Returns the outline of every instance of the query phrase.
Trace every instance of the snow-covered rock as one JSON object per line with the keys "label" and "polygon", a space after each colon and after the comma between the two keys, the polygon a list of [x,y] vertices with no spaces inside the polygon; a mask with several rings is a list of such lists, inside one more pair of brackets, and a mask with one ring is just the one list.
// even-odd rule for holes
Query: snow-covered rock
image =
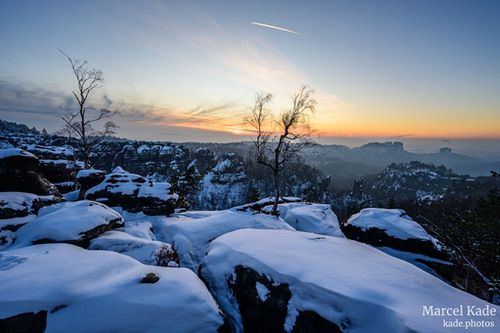
{"label": "snow-covered rock", "polygon": [[85,197],[85,193],[91,188],[101,183],[105,179],[106,173],[104,170],[92,169],[83,169],[78,171],[76,175],[76,179],[80,186],[79,194],[79,198],[82,199]]}
{"label": "snow-covered rock", "polygon": [[[344,237],[339,225],[338,219],[331,209],[329,205],[325,204],[293,203],[287,203],[278,205],[279,216],[287,223],[297,230],[301,231],[312,232],[320,234],[340,237]],[[262,209],[263,212],[268,213],[272,212],[272,206],[267,206]]]}
{"label": "snow-covered rock", "polygon": [[72,160],[74,157],[74,151],[72,147],[49,146],[34,144],[22,144],[21,148],[33,154],[39,158],[42,159],[58,160],[62,159],[67,160]]}
{"label": "snow-covered rock", "polygon": [[[274,202],[274,197],[267,197],[254,202],[245,204],[236,208],[240,210],[249,210],[257,212],[261,212],[263,208],[267,207],[268,206],[272,206]],[[296,197],[281,197],[278,199],[279,204],[288,203],[292,203],[304,201],[300,198]]]}
{"label": "snow-covered rock", "polygon": [[111,174],[106,175],[103,181],[97,185],[89,189],[85,194],[85,198],[102,202],[110,206],[119,206],[130,212],[137,212],[142,211],[146,214],[151,215],[167,215],[174,212],[178,196],[172,192],[171,184],[165,182],[154,182],[139,175],[124,171],[121,167],[116,167]]}
{"label": "snow-covered rock", "polygon": [[161,266],[178,266],[178,260],[177,255],[170,244],[152,240],[136,237],[126,232],[113,230],[107,232],[92,240],[91,241],[88,249],[95,250],[104,250],[117,252],[131,257],[139,261],[143,264]]}
{"label": "snow-covered rock", "polygon": [[[192,271],[182,268],[169,268],[144,265],[133,259],[110,251],[94,251],[86,250],[67,244],[43,244],[0,253],[0,327],[7,332],[29,331],[66,332],[215,332],[224,324],[216,303],[202,282]],[[157,281],[153,283],[139,283],[148,275],[153,275]]]}
{"label": "snow-covered rock", "polygon": [[7,219],[26,216],[30,214],[36,214],[40,208],[56,203],[61,202],[61,199],[52,195],[40,196],[31,193],[17,192],[0,192],[0,219]]}
{"label": "snow-covered rock", "polygon": [[367,243],[379,247],[388,247],[399,250],[415,253],[419,253],[440,258],[446,257],[437,241],[428,234],[423,227],[409,217],[403,210],[396,209],[366,208],[351,217],[344,226],[344,232],[348,238]]}
{"label": "snow-covered rock", "polygon": [[[424,306],[434,308],[468,306],[495,308],[497,314],[500,308],[452,287],[442,281],[410,264],[390,256],[372,247],[348,239],[287,230],[264,230],[246,229],[232,232],[219,237],[211,243],[208,253],[200,267],[200,274],[223,310],[228,316],[234,331],[305,332],[450,332],[449,328],[443,326],[443,320],[469,320],[468,316],[423,316]],[[485,319],[496,321],[496,317],[489,317]]]}
{"label": "snow-covered rock", "polygon": [[286,223],[280,218],[264,214],[257,214],[230,209],[231,210],[208,212],[188,212],[175,215],[168,219],[167,223],[158,226],[158,233],[162,233],[162,239],[167,242],[173,245],[178,255],[181,266],[189,267],[195,271],[205,255],[210,242],[214,239],[224,234],[234,230],[246,228],[267,229],[277,229],[294,230],[291,226]]}
{"label": "snow-covered rock", "polygon": [[38,158],[32,154],[24,150],[17,148],[0,149],[0,191],[11,191],[32,193],[42,195],[47,195],[58,194],[57,188],[48,181],[41,172]]}
{"label": "snow-covered rock", "polygon": [[62,242],[69,243],[86,247],[89,241],[104,232],[116,227],[123,225],[123,219],[119,213],[101,203],[85,200],[83,201],[69,202],[65,202],[42,208],[39,212],[38,217],[32,222],[25,225],[17,230],[15,234],[16,239],[12,247],[16,248],[36,244],[58,242]]}

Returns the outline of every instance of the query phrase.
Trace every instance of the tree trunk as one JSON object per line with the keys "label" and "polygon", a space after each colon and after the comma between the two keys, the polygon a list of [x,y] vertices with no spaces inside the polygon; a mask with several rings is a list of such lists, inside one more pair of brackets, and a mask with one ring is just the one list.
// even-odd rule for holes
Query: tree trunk
{"label": "tree trunk", "polygon": [[278,177],[279,177],[278,173],[275,173],[274,176],[274,200],[273,207],[271,213],[272,215],[279,216],[278,205],[280,197],[279,188],[279,181]]}

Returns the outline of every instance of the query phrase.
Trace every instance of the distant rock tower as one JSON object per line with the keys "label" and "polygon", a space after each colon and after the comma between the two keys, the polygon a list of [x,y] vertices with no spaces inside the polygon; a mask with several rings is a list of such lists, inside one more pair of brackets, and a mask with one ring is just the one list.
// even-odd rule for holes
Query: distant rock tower
{"label": "distant rock tower", "polygon": [[439,154],[450,154],[452,153],[452,149],[448,147],[444,147],[440,149]]}

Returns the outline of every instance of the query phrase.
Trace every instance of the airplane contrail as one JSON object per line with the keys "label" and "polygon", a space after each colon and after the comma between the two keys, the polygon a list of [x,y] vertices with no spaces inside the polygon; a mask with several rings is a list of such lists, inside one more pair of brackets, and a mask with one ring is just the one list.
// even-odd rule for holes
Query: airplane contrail
{"label": "airplane contrail", "polygon": [[280,27],[266,24],[255,22],[250,22],[251,24],[267,28],[274,29],[290,33],[302,36],[304,36],[303,34],[298,32]]}

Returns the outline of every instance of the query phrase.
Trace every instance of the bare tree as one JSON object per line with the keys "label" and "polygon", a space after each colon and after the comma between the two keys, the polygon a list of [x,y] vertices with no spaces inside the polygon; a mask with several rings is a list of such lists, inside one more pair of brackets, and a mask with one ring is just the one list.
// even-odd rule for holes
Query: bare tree
{"label": "bare tree", "polygon": [[69,107],[62,108],[63,114],[60,118],[64,121],[65,125],[62,131],[70,137],[74,136],[80,143],[81,152],[86,168],[91,167],[90,155],[96,145],[102,141],[107,136],[114,134],[117,127],[115,123],[109,120],[104,123],[101,130],[97,130],[95,126],[117,114],[117,111],[113,111],[103,108],[98,109],[94,107],[89,106],[89,98],[95,90],[102,87],[104,80],[101,71],[94,68],[89,68],[87,61],[72,58],[61,50],[59,50],[67,59],[70,63],[70,67],[77,81],[77,88],[71,92],[76,101],[77,105],[76,109]]}
{"label": "bare tree", "polygon": [[256,136],[253,141],[256,151],[256,162],[270,169],[273,177],[274,197],[274,202],[272,210],[272,215],[278,215],[278,205],[280,198],[280,183],[282,174],[288,162],[301,150],[312,143],[310,137],[312,133],[309,124],[309,117],[315,110],[316,101],[313,97],[314,91],[306,86],[304,86],[292,97],[292,106],[281,113],[275,121],[266,106],[272,99],[272,94],[257,94],[254,107],[252,108],[251,115],[246,119],[246,123],[255,130]]}

